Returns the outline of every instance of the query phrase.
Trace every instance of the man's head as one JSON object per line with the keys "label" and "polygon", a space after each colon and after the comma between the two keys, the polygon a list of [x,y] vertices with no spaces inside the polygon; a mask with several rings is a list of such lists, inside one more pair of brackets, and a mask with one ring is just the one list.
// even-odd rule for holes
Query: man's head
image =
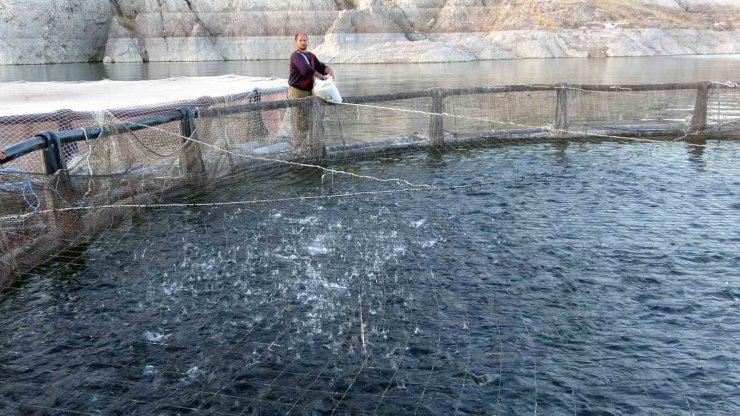
{"label": "man's head", "polygon": [[294,37],[296,49],[300,51],[306,51],[308,44],[308,38],[307,34],[303,33],[297,33]]}

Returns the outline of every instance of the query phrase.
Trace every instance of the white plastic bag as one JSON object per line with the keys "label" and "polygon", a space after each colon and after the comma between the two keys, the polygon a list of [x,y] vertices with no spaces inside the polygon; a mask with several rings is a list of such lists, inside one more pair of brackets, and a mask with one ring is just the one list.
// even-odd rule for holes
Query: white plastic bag
{"label": "white plastic bag", "polygon": [[342,98],[337,88],[333,82],[332,77],[328,76],[327,75],[326,80],[314,79],[313,95],[317,96],[325,101],[332,103],[342,103]]}

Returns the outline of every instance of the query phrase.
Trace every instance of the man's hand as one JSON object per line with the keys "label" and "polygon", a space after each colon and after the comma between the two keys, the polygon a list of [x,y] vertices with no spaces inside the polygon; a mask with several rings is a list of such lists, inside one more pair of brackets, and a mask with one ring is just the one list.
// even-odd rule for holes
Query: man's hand
{"label": "man's hand", "polygon": [[2,151],[1,149],[0,151],[0,161],[4,160],[5,158],[5,156],[3,152]]}

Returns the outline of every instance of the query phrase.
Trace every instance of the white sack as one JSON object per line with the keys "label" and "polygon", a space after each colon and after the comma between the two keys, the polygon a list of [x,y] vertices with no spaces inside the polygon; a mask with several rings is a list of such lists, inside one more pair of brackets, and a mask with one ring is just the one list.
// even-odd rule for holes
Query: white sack
{"label": "white sack", "polygon": [[317,96],[325,101],[332,103],[342,103],[342,98],[337,88],[333,82],[332,77],[328,76],[326,80],[314,79],[313,95]]}

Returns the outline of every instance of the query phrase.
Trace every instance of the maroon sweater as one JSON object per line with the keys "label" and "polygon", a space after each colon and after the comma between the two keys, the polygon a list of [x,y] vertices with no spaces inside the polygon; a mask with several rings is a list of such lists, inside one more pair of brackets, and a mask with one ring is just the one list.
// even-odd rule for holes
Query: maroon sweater
{"label": "maroon sweater", "polygon": [[311,91],[313,87],[314,77],[314,72],[318,72],[325,75],[326,65],[318,60],[318,58],[310,52],[301,53],[297,50],[292,53],[290,60],[290,64],[289,85],[295,88],[305,91]]}

